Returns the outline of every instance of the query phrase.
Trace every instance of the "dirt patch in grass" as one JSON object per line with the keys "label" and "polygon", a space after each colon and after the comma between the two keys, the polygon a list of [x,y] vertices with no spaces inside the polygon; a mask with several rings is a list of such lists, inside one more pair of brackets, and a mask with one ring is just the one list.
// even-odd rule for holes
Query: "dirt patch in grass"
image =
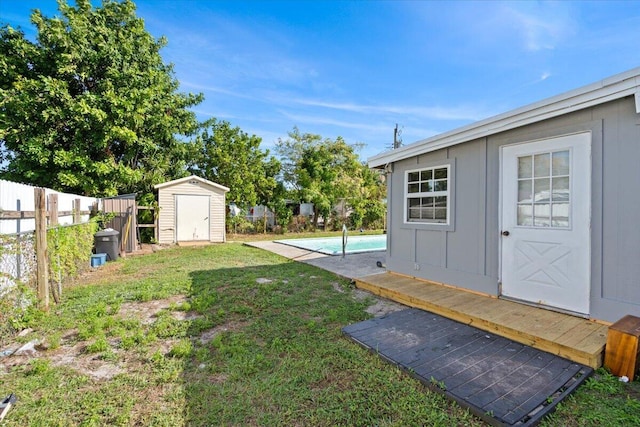
{"label": "dirt patch in grass", "polygon": [[65,287],[70,287],[79,286],[87,284],[92,284],[102,278],[112,277],[120,272],[124,264],[117,262],[108,262],[99,267],[90,267],[84,270],[76,277],[65,283]]}
{"label": "dirt patch in grass", "polygon": [[[97,380],[108,380],[119,374],[135,369],[135,365],[143,363],[135,353],[119,349],[120,343],[118,338],[113,338],[108,341],[110,354],[109,360],[104,360],[104,355],[99,353],[88,353],[87,348],[94,340],[78,340],[78,330],[73,329],[65,332],[60,340],[59,345],[52,349],[46,340],[38,341],[35,346],[35,350],[24,354],[15,354],[0,358],[0,373],[5,373],[15,367],[29,364],[32,360],[41,358],[46,359],[54,366],[64,366]],[[177,295],[165,299],[142,302],[131,302],[122,304],[118,312],[118,316],[125,319],[134,318],[144,325],[150,325],[154,323],[160,311],[176,307],[188,301],[187,297],[183,295]],[[168,353],[178,340],[174,339],[160,340],[151,346],[151,351],[160,351],[164,356]],[[177,320],[185,322],[200,317],[192,312],[174,311],[170,314]],[[15,343],[7,347],[17,349],[21,344]],[[215,329],[226,330],[221,326]]]}
{"label": "dirt patch in grass", "polygon": [[[32,359],[44,358],[50,361],[53,366],[64,366],[97,380],[108,380],[121,373],[136,369],[134,365],[144,363],[137,357],[132,357],[130,352],[119,350],[119,339],[109,339],[109,346],[112,353],[111,360],[104,360],[103,355],[87,353],[87,347],[93,340],[78,340],[78,331],[74,329],[64,332],[58,347],[49,350],[47,341],[36,344],[36,350],[27,354],[9,356],[0,358],[0,376],[15,367],[29,364]],[[161,311],[179,307],[189,301],[187,295],[176,295],[165,299],[140,302],[129,302],[121,304],[117,315],[124,319],[136,319],[143,325],[152,325]],[[225,332],[242,330],[249,323],[238,321],[232,321],[202,332],[198,339],[202,345],[206,345],[218,335]],[[386,299],[374,298],[375,303],[367,308],[367,312],[376,317],[406,308],[402,305]],[[179,340],[175,339],[162,339],[150,345],[150,351],[166,355]],[[201,316],[193,312],[173,310],[170,315],[175,319],[181,321],[191,321]],[[354,299],[359,300],[373,297],[370,293],[356,289],[351,291]],[[331,284],[336,292],[345,293],[344,289],[336,282]],[[110,263],[113,271],[117,271],[119,267],[117,263]],[[7,348],[18,348],[21,344],[15,343]],[[212,382],[223,382],[224,379],[217,378]]]}
{"label": "dirt patch in grass", "polygon": [[44,357],[48,358],[54,366],[64,366],[97,380],[108,380],[119,374],[125,372],[125,369],[117,363],[103,360],[99,355],[86,353],[86,342],[81,342],[73,345],[66,345],[50,351]]}
{"label": "dirt patch in grass", "polygon": [[367,299],[373,299],[374,303],[368,307],[365,311],[375,317],[381,317],[387,314],[408,308],[405,305],[386,299],[373,296],[371,293],[358,289],[354,289],[351,294],[355,300],[361,301]]}
{"label": "dirt patch in grass", "polygon": [[175,344],[180,340],[171,338],[169,339],[159,340],[149,346],[149,354],[158,353],[164,355],[168,355]]}
{"label": "dirt patch in grass", "polygon": [[[145,325],[152,324],[160,311],[168,309],[172,307],[178,307],[187,302],[188,298],[184,295],[176,295],[165,299],[142,302],[129,302],[121,304],[118,315],[123,318],[135,318]],[[172,313],[172,316],[178,320],[191,320],[199,316],[191,313],[177,311]]]}
{"label": "dirt patch in grass", "polygon": [[[0,371],[8,371],[16,367],[30,364],[33,359],[46,359],[54,366],[64,366],[83,374],[98,380],[104,380],[112,378],[116,375],[125,371],[118,363],[103,360],[98,354],[87,354],[86,350],[88,342],[84,341],[74,343],[72,338],[66,340],[58,347],[54,349],[44,349],[40,346],[36,346],[36,350],[27,354],[19,354],[10,356],[0,359]],[[70,334],[69,337],[76,335]]]}
{"label": "dirt patch in grass", "polygon": [[[384,298],[377,297],[366,291],[358,289],[354,289],[350,292],[353,298],[358,301],[363,301],[367,299],[373,300],[375,302],[367,308],[365,311],[375,317],[380,317],[393,312],[407,308],[406,306]],[[337,282],[332,282],[331,284],[334,290],[339,293],[346,293],[347,291]]]}
{"label": "dirt patch in grass", "polygon": [[225,332],[232,331],[237,331],[242,329],[248,325],[248,322],[241,322],[233,321],[223,325],[217,326],[202,333],[199,338],[200,343],[204,345],[210,342],[218,335]]}

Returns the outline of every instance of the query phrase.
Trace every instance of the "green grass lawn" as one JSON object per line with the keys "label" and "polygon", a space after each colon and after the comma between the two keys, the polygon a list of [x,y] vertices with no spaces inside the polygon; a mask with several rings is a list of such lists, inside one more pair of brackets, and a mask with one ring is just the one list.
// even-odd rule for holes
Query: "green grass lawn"
{"label": "green grass lawn", "polygon": [[[349,283],[328,272],[237,243],[192,248],[175,248],[112,262],[82,278],[79,283],[65,290],[63,303],[52,308],[51,314],[32,320],[33,332],[19,339],[25,342],[37,338],[42,341],[35,356],[0,358],[0,396],[14,392],[20,400],[7,416],[4,426],[84,426],[113,425],[176,426],[261,425],[276,426],[480,426],[485,424],[464,410],[341,335],[342,326],[369,318],[365,310],[374,300],[355,298]],[[548,426],[640,425],[639,384],[625,384],[601,371],[543,423]]]}

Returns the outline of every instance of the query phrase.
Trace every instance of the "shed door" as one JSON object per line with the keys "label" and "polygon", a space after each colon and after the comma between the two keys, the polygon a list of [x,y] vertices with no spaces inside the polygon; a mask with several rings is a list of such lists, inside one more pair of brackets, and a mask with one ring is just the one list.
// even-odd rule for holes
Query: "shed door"
{"label": "shed door", "polygon": [[502,275],[502,295],[521,300],[585,314],[589,314],[590,275],[591,133],[582,133],[527,143],[502,147]]}
{"label": "shed door", "polygon": [[176,241],[185,241],[210,240],[209,230],[210,202],[210,197],[205,195],[176,195],[175,203],[176,205]]}

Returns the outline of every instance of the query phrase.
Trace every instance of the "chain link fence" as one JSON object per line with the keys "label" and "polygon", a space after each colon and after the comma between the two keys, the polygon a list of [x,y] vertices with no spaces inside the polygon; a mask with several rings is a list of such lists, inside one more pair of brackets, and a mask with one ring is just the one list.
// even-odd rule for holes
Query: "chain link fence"
{"label": "chain link fence", "polygon": [[35,238],[33,231],[15,234],[0,234],[0,347],[4,346],[17,330],[22,328],[21,322],[24,312],[31,304],[28,294],[35,295],[36,279],[36,261]]}
{"label": "chain link fence", "polygon": [[0,234],[0,296],[1,296],[19,283],[35,287],[36,257],[34,232],[25,232],[16,234]]}

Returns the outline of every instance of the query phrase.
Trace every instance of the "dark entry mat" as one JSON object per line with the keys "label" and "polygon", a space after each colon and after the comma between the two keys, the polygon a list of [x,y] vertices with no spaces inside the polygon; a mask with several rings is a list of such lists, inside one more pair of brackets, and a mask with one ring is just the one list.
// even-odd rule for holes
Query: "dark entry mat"
{"label": "dark entry mat", "polygon": [[356,342],[406,371],[433,389],[444,394],[494,426],[534,426],[546,415],[554,410],[556,405],[593,373],[591,368],[426,311],[415,309],[407,309],[344,327],[343,332]]}

